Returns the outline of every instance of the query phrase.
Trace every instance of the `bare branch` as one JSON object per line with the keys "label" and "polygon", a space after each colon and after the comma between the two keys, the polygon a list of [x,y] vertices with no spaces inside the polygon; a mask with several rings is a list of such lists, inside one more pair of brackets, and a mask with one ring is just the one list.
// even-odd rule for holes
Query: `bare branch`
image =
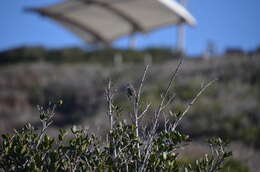
{"label": "bare branch", "polygon": [[162,108],[162,110],[166,108],[168,105],[169,107],[169,103],[170,105],[176,97],[176,95],[174,93],[170,98],[165,104]]}
{"label": "bare branch", "polygon": [[141,167],[140,171],[144,171],[145,169],[145,167],[150,156],[150,153],[152,146],[153,141],[156,133],[156,129],[158,124],[159,117],[161,113],[161,112],[165,106],[164,101],[165,103],[166,98],[168,95],[169,91],[172,86],[172,85],[176,78],[178,71],[179,71],[183,61],[183,57],[181,57],[179,62],[175,70],[172,74],[169,82],[165,92],[162,96],[162,99],[159,106],[158,107],[155,112],[155,120],[153,124],[152,130],[149,136],[148,142],[146,147],[145,148],[145,155],[143,163]]}
{"label": "bare branch", "polygon": [[107,109],[108,108],[107,114],[109,118],[110,126],[111,131],[113,128],[113,122],[114,124],[113,117],[113,97],[111,89],[111,81],[109,78],[108,85],[106,91]]}
{"label": "bare branch", "polygon": [[153,126],[152,133],[155,134],[158,123],[159,117],[161,113],[162,109],[163,111],[164,103],[165,101],[167,96],[168,96],[169,91],[172,86],[172,85],[176,78],[178,71],[179,71],[183,61],[183,57],[181,57],[181,58],[177,66],[177,67],[174,72],[173,72],[168,85],[166,90],[162,97],[162,98],[161,102],[159,106],[155,112],[155,121]]}
{"label": "bare branch", "polygon": [[162,101],[161,102],[160,107],[162,107],[166,98],[168,95],[169,91],[172,86],[172,85],[175,80],[179,70],[180,70],[180,68],[183,62],[183,57],[181,57],[181,58],[177,66],[177,67],[174,72],[173,72],[167,87],[166,91],[163,95]]}
{"label": "bare branch", "polygon": [[141,95],[141,93],[144,81],[149,67],[149,65],[147,65],[144,71],[141,82],[138,89],[137,98],[137,103],[139,103]]}
{"label": "bare branch", "polygon": [[179,123],[186,114],[190,109],[192,106],[197,100],[202,93],[210,86],[215,82],[218,80],[216,79],[215,79],[211,81],[210,82],[203,86],[202,87],[200,90],[195,96],[192,100],[187,106],[183,113],[179,116],[173,126],[172,131],[174,131],[178,125]]}
{"label": "bare branch", "polygon": [[[128,90],[128,94],[132,97],[133,111],[134,120],[135,130],[135,134],[138,139],[139,139],[139,121],[141,117],[139,117],[144,115],[140,114],[142,115],[139,115],[140,105],[140,99],[143,85],[146,75],[147,71],[149,66],[147,65],[144,71],[139,87],[137,91],[137,95],[135,90],[132,86],[132,89],[130,84]],[[137,143],[138,156],[140,159],[141,155],[141,152],[139,143]]]}
{"label": "bare branch", "polygon": [[[177,66],[177,67],[174,72],[173,72],[168,85],[165,93],[163,94],[161,102],[159,106],[155,112],[155,119],[151,134],[154,135],[156,133],[156,129],[158,124],[159,117],[161,113],[161,112],[163,109],[163,107],[165,107],[164,103],[171,87],[172,87],[172,85],[176,78],[177,74],[180,69],[181,65],[183,61],[183,57],[181,57],[181,58]],[[152,138],[151,142],[153,139],[153,137],[150,138]]]}
{"label": "bare branch", "polygon": [[141,119],[146,113],[150,107],[151,105],[151,103],[150,103],[148,104],[147,104],[145,109],[144,110],[138,117],[138,119]]}

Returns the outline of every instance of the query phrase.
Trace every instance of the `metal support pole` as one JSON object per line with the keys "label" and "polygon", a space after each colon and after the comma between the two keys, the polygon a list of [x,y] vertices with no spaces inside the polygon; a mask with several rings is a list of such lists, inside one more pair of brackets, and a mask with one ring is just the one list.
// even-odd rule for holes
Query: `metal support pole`
{"label": "metal support pole", "polygon": [[[185,39],[185,28],[183,23],[181,23],[180,25],[179,23],[178,34],[177,47],[178,51],[181,51],[179,52],[184,53]],[[181,4],[185,7],[186,7],[187,1],[188,0],[180,0],[180,4]]]}
{"label": "metal support pole", "polygon": [[129,48],[131,49],[135,49],[136,47],[136,39],[135,35],[131,35],[130,37],[129,44]]}
{"label": "metal support pole", "polygon": [[185,40],[184,42],[185,38],[185,31],[184,24],[180,24],[178,30],[178,34],[177,47],[178,51],[183,52],[184,52],[184,48]]}

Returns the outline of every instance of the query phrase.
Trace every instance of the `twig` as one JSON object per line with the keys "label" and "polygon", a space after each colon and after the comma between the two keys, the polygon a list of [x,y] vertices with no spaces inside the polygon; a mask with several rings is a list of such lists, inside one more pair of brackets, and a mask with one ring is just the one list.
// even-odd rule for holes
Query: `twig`
{"label": "twig", "polygon": [[141,93],[143,85],[146,75],[147,71],[148,71],[149,65],[147,65],[144,71],[144,74],[143,74],[141,82],[138,89],[137,99],[137,103],[139,103],[141,95]]}
{"label": "twig", "polygon": [[[106,95],[107,105],[108,109],[107,114],[109,118],[110,127],[110,131],[112,131],[114,126],[114,119],[113,112],[114,114],[113,105],[114,107],[113,102],[113,95],[111,89],[111,81],[109,78],[108,85],[106,91]],[[117,156],[117,151],[115,147],[114,146],[113,153],[113,157],[116,158]],[[110,140],[109,141],[110,145],[113,145],[115,141],[114,139]]]}
{"label": "twig", "polygon": [[179,71],[183,61],[183,57],[181,57],[179,62],[175,70],[172,74],[166,90],[164,94],[162,95],[162,99],[160,103],[160,104],[155,112],[155,120],[153,124],[152,130],[149,136],[149,139],[146,147],[145,148],[145,154],[144,158],[140,171],[144,171],[145,169],[145,167],[150,156],[150,149],[151,151],[153,141],[156,133],[156,129],[158,124],[159,117],[161,113],[161,111],[165,108],[164,103],[171,87],[176,78],[178,71]]}
{"label": "twig", "polygon": [[44,111],[43,108],[39,108],[40,114],[41,117],[42,115],[41,123],[42,121],[42,128],[40,134],[38,136],[39,138],[35,148],[36,148],[36,151],[40,145],[40,144],[42,141],[44,134],[45,136],[46,131],[48,128],[52,123],[53,122],[52,119],[54,117],[55,113],[56,105],[54,104],[52,108],[53,109],[49,109],[48,107],[47,111]]}
{"label": "twig", "polygon": [[192,100],[187,106],[183,113],[178,117],[177,118],[177,119],[172,128],[172,131],[174,131],[178,125],[179,123],[186,114],[190,109],[192,106],[197,100],[202,93],[210,86],[216,81],[218,80],[216,79],[215,79],[211,81],[202,87],[200,90],[195,96]]}
{"label": "twig", "polygon": [[153,136],[155,134],[158,123],[159,117],[161,113],[161,111],[165,108],[164,103],[171,87],[172,87],[172,85],[176,78],[177,74],[180,69],[181,65],[183,61],[183,57],[182,57],[179,62],[177,67],[174,72],[173,72],[168,85],[166,90],[162,97],[162,98],[161,102],[159,106],[155,112],[155,120],[152,131]]}
{"label": "twig", "polygon": [[[144,116],[142,115],[143,114],[139,115],[140,103],[140,99],[143,85],[146,75],[147,71],[149,67],[148,64],[145,69],[139,86],[137,94],[133,94],[133,107],[135,127],[135,133],[137,138],[139,139],[139,124],[140,116]],[[141,156],[141,152],[139,143],[137,143],[138,157],[140,160]],[[133,90],[134,92],[136,91],[134,90]]]}
{"label": "twig", "polygon": [[142,118],[146,113],[150,107],[151,105],[151,103],[150,103],[146,105],[146,107],[142,113],[138,116],[138,120]]}
{"label": "twig", "polygon": [[111,81],[109,78],[108,85],[106,91],[106,97],[108,110],[107,114],[109,118],[110,126],[110,130],[114,129],[113,128],[113,122],[114,124],[113,117],[113,111],[112,106],[113,108],[113,101],[112,103],[113,99],[113,96],[111,90]]}

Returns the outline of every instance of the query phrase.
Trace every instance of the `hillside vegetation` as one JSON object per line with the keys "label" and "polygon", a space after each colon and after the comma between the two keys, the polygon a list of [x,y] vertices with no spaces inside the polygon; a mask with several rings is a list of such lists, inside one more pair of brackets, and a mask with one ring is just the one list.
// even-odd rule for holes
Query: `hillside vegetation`
{"label": "hillside vegetation", "polygon": [[166,61],[170,59],[176,58],[181,54],[166,48],[150,48],[145,50],[141,50],[137,51],[129,49],[130,50],[112,49],[90,50],[88,51],[81,48],[74,47],[70,48],[58,49],[47,49],[38,45],[37,47],[20,47],[0,52],[0,65],[7,65],[21,63],[33,63],[43,61],[57,64],[70,63],[70,64],[77,63],[86,63],[107,65],[111,65],[114,61],[114,57],[119,55],[124,57],[124,62],[129,62],[133,63],[144,62],[144,56],[153,56],[153,61],[157,63],[160,62]]}
{"label": "hillside vegetation", "polygon": [[[96,52],[83,53],[75,48],[71,51],[48,51],[40,48],[26,51],[14,50],[0,53],[0,127],[0,133],[11,132],[14,127],[19,128],[27,121],[39,127],[36,105],[48,106],[50,102],[56,102],[62,99],[63,105],[56,109],[56,115],[52,126],[51,133],[55,134],[58,127],[69,128],[73,125],[87,126],[91,130],[102,136],[103,132],[109,128],[104,114],[106,107],[104,91],[108,78],[111,78],[116,90],[115,102],[120,108],[120,115],[127,117],[130,108],[127,103],[126,86],[130,83],[137,87],[144,68],[144,57],[147,53],[153,57],[153,63],[147,76],[146,85],[144,89],[144,102],[151,103],[151,110],[158,105],[161,94],[166,88],[165,84],[169,79],[169,75],[176,67],[178,63],[177,54],[170,51],[157,49],[140,52],[131,51],[121,52],[124,64],[118,65],[113,65],[114,51]],[[182,112],[187,104],[203,84],[213,79],[218,78],[217,82],[209,88],[192,108],[187,116],[178,127],[184,133],[188,133],[192,139],[200,140],[210,136],[220,136],[242,144],[258,151],[260,146],[260,55],[233,55],[206,60],[196,59],[185,59],[178,76],[170,92],[176,94],[175,104],[169,106],[168,110],[174,112]],[[147,126],[151,125],[150,110],[142,122]],[[163,118],[160,119],[163,128]]]}

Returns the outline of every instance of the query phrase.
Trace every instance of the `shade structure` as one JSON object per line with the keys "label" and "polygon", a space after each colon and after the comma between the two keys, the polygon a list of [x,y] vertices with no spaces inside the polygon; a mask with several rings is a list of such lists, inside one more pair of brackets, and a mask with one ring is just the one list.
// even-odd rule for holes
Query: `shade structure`
{"label": "shade structure", "polygon": [[137,32],[146,33],[155,29],[169,25],[184,23],[192,26],[196,24],[194,17],[181,5],[175,1],[171,0],[68,0],[61,3],[43,8],[31,8],[27,10],[41,14],[41,15],[49,17],[67,28],[76,34],[82,39],[89,43],[96,43],[101,42],[110,45],[115,40],[123,36],[130,35]]}

